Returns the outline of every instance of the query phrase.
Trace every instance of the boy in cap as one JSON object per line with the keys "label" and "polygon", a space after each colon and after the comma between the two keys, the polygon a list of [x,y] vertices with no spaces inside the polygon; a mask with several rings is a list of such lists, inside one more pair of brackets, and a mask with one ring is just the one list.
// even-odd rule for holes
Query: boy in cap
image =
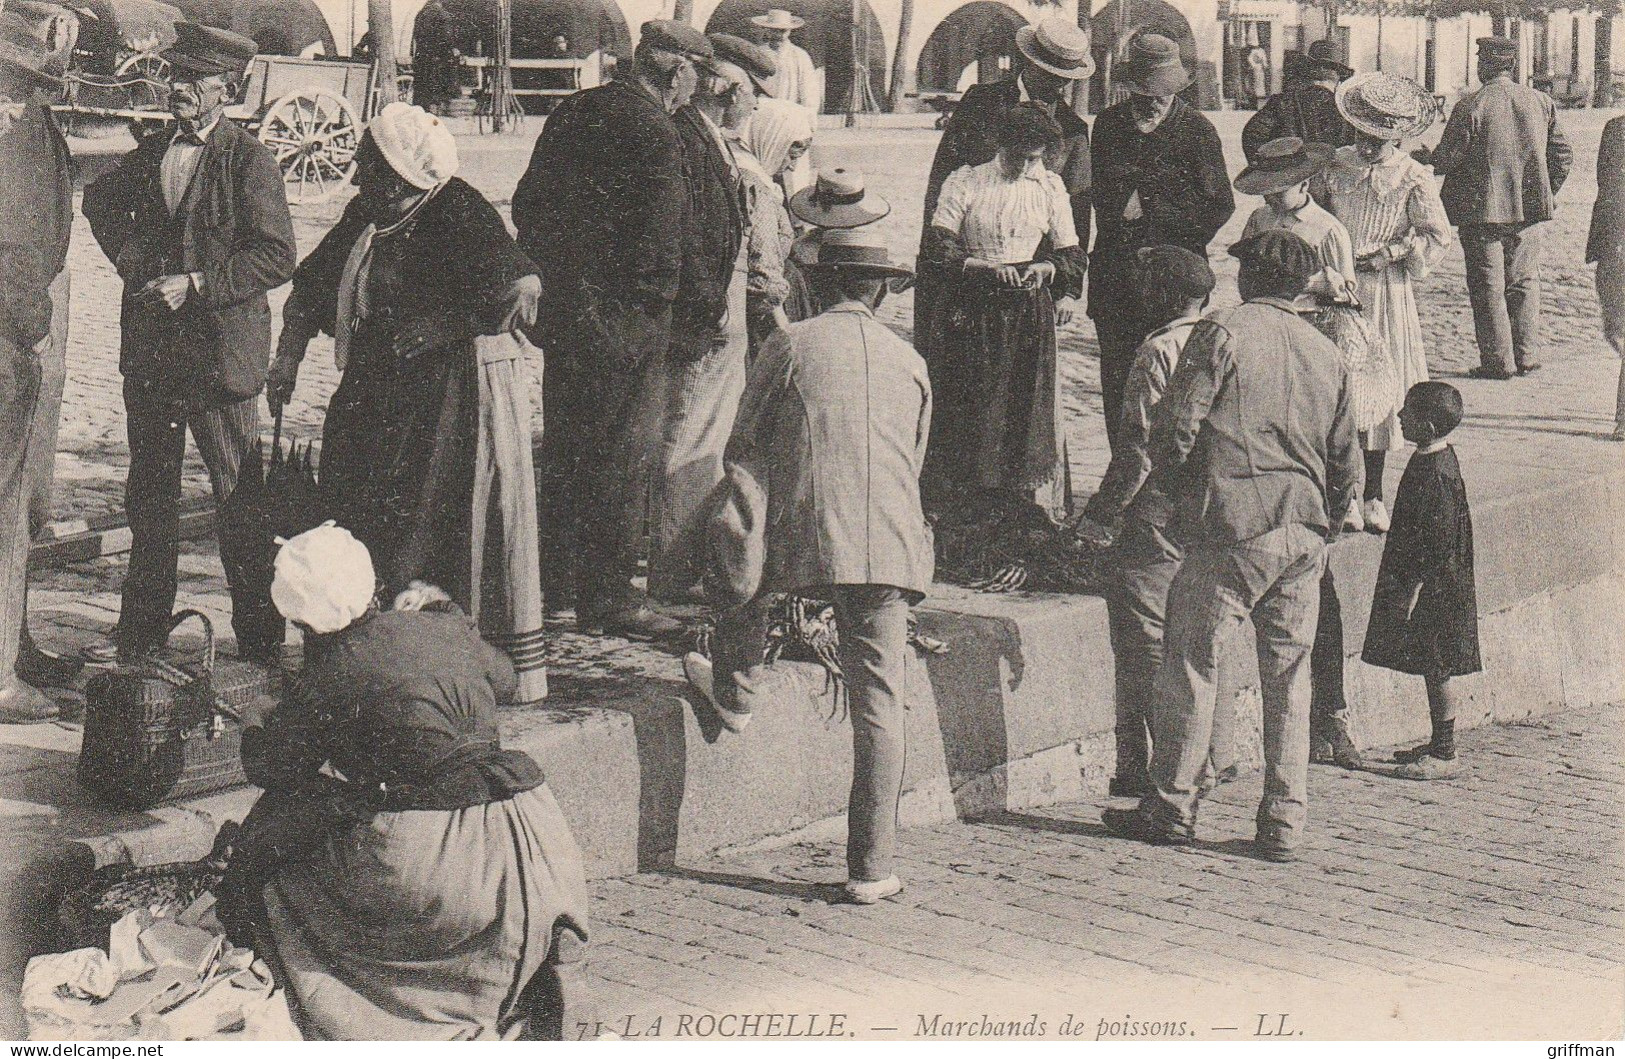
{"label": "boy in cap", "polygon": [[1419,780],[1447,779],[1459,770],[1453,733],[1458,700],[1451,678],[1480,671],[1472,522],[1459,462],[1447,438],[1464,416],[1460,392],[1441,380],[1413,384],[1399,416],[1405,437],[1417,447],[1402,476],[1396,495],[1393,521],[1385,541],[1362,658],[1369,664],[1424,677],[1432,730],[1430,742],[1395,755],[1398,777]]}
{"label": "boy in cap", "polygon": [[[1182,558],[1182,549],[1167,535],[1173,507],[1161,481],[1153,476],[1149,449],[1152,414],[1163,396],[1216,282],[1207,261],[1180,247],[1158,246],[1138,251],[1140,282],[1149,293],[1148,316],[1161,322],[1141,344],[1126,385],[1117,449],[1099,488],[1085,508],[1076,532],[1098,546],[1113,542],[1114,581],[1107,598],[1114,658],[1117,748],[1116,771],[1109,788],[1112,796],[1139,797],[1149,790],[1152,679],[1162,660],[1168,591]],[[1234,711],[1223,708],[1216,711],[1213,741],[1216,772],[1230,765]]]}

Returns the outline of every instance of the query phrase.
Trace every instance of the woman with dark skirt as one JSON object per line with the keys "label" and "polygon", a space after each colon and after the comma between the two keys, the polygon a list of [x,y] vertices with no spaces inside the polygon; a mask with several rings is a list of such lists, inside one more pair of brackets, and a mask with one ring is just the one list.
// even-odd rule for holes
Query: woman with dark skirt
{"label": "woman with dark skirt", "polygon": [[1081,292],[1085,265],[1064,181],[1044,167],[1044,151],[1061,137],[1060,127],[1043,111],[1024,105],[1010,110],[999,128],[999,153],[988,163],[960,168],[945,181],[925,247],[928,263],[955,276],[952,313],[939,361],[930,365],[937,403],[926,473],[936,502],[985,512],[991,505],[1024,519],[1039,514],[1050,524],[1066,517],[1068,498],[1066,450],[1057,383],[1057,325],[1070,322]]}

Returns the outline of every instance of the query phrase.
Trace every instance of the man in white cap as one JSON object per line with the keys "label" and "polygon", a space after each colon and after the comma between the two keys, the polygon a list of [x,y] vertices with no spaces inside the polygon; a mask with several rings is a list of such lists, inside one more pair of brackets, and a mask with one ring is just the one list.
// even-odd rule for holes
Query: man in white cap
{"label": "man in white cap", "polygon": [[874,318],[892,279],[909,276],[872,229],[826,233],[811,269],[828,311],[772,335],[752,369],[726,457],[726,477],[718,492],[706,586],[712,602],[732,608],[718,615],[714,664],[696,652],[685,659],[685,672],[701,694],[700,705],[731,731],[743,730],[764,687],[762,598],[773,592],[832,591],[853,729],[854,756],[847,852],[849,900],[867,904],[892,896],[903,888],[893,868],[898,799],[904,784],[908,608],[926,595],[934,572],[931,534],[921,511],[918,484],[930,427],[931,387],[924,362],[908,344]]}
{"label": "man in white cap", "polygon": [[263,662],[277,659],[285,626],[268,599],[269,569],[257,554],[257,532],[232,503],[242,465],[257,436],[258,398],[265,381],[272,339],[267,292],[288,281],[297,253],[280,170],[269,150],[222,113],[237,92],[258,46],[246,36],[180,21],[175,45],[164,53],[172,68],[171,125],[162,127],[84,190],[82,207],[97,241],[124,281],[120,356],[131,460],[125,505],[132,537],[119,621],[109,641],[86,651],[95,660],[139,657],[156,649],[166,636],[175,599],[182,467],[188,429],[209,472],[219,519],[220,556],[232,597],[232,619],[241,656]]}
{"label": "man in white cap", "polygon": [[[816,67],[810,54],[791,40],[792,34],[805,26],[805,20],[784,9],[773,9],[750,19],[754,34],[774,60],[777,72],[761,81],[767,95],[801,105],[807,109],[815,128],[824,103],[825,80],[823,71]],[[807,186],[812,180],[811,159],[805,155],[787,179],[787,190],[791,195]]]}

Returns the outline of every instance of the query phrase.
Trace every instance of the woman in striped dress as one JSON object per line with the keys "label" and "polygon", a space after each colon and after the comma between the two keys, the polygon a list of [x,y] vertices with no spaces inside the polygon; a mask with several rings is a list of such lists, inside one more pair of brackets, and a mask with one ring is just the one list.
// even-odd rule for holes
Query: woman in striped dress
{"label": "woman in striped dress", "polygon": [[1390,414],[1362,436],[1367,462],[1362,520],[1373,531],[1384,532],[1390,524],[1381,489],[1386,453],[1404,446],[1396,415],[1410,386],[1430,378],[1414,285],[1436,264],[1451,242],[1450,227],[1431,171],[1399,148],[1400,141],[1424,133],[1438,113],[1431,95],[1414,82],[1388,74],[1360,74],[1339,86],[1336,98],[1340,110],[1359,133],[1356,144],[1338,149],[1332,165],[1311,186],[1316,199],[1342,223],[1353,241],[1359,297],[1369,323],[1392,359],[1396,381]]}

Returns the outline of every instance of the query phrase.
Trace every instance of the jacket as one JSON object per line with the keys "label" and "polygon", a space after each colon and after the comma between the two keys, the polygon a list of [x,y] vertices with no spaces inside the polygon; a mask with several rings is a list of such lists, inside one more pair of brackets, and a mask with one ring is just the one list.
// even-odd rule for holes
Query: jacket
{"label": "jacket", "polygon": [[1363,473],[1346,372],[1333,343],[1296,314],[1290,302],[1265,297],[1211,314],[1195,327],[1153,420],[1151,439],[1153,473],[1165,476],[1175,507],[1174,535],[1185,542],[1234,543],[1297,523],[1329,534],[1355,495]]}
{"label": "jacket", "polygon": [[1615,268],[1625,256],[1625,117],[1617,117],[1608,121],[1601,135],[1597,164],[1598,190],[1591,217],[1585,260],[1589,263],[1607,260]]}
{"label": "jacket", "polygon": [[74,166],[68,147],[43,97],[35,93],[0,139],[0,341],[9,341],[24,349],[32,348],[49,333],[53,309],[48,289],[65,264],[73,217],[72,192]]}
{"label": "jacket", "polygon": [[1555,101],[1544,93],[1499,76],[1456,103],[1430,164],[1444,179],[1440,196],[1452,225],[1532,223],[1553,217],[1553,200],[1567,178],[1572,162],[1572,152],[1558,124]]}
{"label": "jacket", "polygon": [[[999,121],[1003,114],[1020,103],[1024,93],[1018,77],[971,87],[956,105],[937,148],[928,179],[924,207],[924,233],[929,232],[942,186],[950,175],[962,167],[979,165],[993,159],[998,149]],[[1056,107],[1055,119],[1062,129],[1062,140],[1045,153],[1046,168],[1061,177],[1071,198],[1074,220],[1081,246],[1088,247],[1090,239],[1092,173],[1089,125],[1063,102]]]}
{"label": "jacket", "polygon": [[922,511],[918,485],[930,428],[932,394],[925,363],[910,345],[877,320],[869,307],[848,300],[770,337],[752,367],[724,459],[724,479],[712,497],[706,587],[711,600],[736,606],[764,592],[787,592],[843,584],[878,584],[899,588],[917,600],[929,590],[934,568],[933,541]]}
{"label": "jacket", "polygon": [[744,233],[744,190],[731,159],[724,156],[706,117],[691,105],[681,108],[673,118],[680,140],[688,206],[682,241],[681,269],[672,322],[674,339],[701,339],[703,353],[723,322],[727,309],[728,292]]}
{"label": "jacket", "polygon": [[[270,151],[229,119],[221,117],[208,136],[194,176],[173,217],[163,197],[160,167],[174,133],[166,128],[147,137],[116,166],[85,188],[82,208],[96,240],[123,278],[120,371],[128,378],[148,383],[155,391],[196,407],[213,407],[253,397],[263,386],[270,353],[271,326],[267,292],[290,280],[295,266],[296,248],[280,169]],[[162,275],[201,272],[202,284],[178,310],[133,297],[147,282]]]}
{"label": "jacket", "polygon": [[541,267],[546,299],[553,302],[570,301],[579,291],[599,300],[639,302],[654,310],[670,304],[678,292],[688,211],[681,146],[676,126],[659,101],[634,82],[618,80],[568,96],[548,119],[512,198],[512,213],[521,250]]}
{"label": "jacket", "polygon": [[[1138,131],[1128,100],[1112,106],[1100,115],[1094,126],[1094,206],[1096,217],[1096,238],[1090,258],[1089,314],[1096,319],[1121,312],[1125,300],[1138,301],[1134,275],[1134,254],[1141,246],[1177,245],[1205,258],[1208,245],[1234,211],[1235,203],[1218,133],[1208,119],[1177,96],[1164,120],[1148,134]],[[1124,217],[1135,192],[1139,197],[1139,219]]]}
{"label": "jacket", "polygon": [[1336,108],[1334,92],[1323,85],[1308,81],[1297,81],[1288,85],[1280,94],[1273,96],[1247,122],[1241,135],[1244,156],[1251,162],[1262,145],[1274,139],[1291,136],[1313,143],[1320,143],[1338,147],[1353,144],[1356,138],[1354,129]]}

